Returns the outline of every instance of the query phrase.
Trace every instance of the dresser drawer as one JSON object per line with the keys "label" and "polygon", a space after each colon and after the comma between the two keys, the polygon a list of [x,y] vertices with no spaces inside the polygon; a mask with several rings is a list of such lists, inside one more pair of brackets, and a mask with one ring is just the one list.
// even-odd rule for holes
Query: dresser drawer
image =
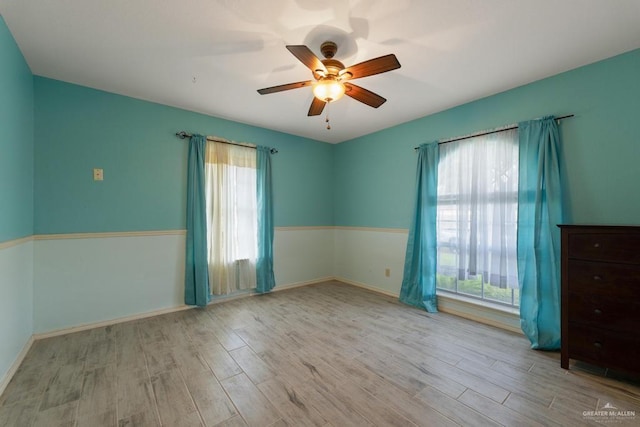
{"label": "dresser drawer", "polygon": [[587,326],[600,328],[623,333],[629,333],[640,338],[640,315],[640,300],[635,300],[612,298],[596,296],[587,293],[573,292],[569,294],[568,312],[569,318],[572,322],[581,323]]}
{"label": "dresser drawer", "polygon": [[569,235],[569,240],[568,257],[573,258],[604,261],[609,261],[623,263],[640,263],[640,233],[586,233],[576,233]]}
{"label": "dresser drawer", "polygon": [[561,367],[568,369],[570,359],[576,359],[601,366],[640,374],[640,226],[570,225],[561,225],[561,281]]}
{"label": "dresser drawer", "polygon": [[640,298],[640,266],[634,265],[593,262],[570,259],[568,262],[568,269],[567,274],[568,282],[567,284],[569,292],[588,292],[595,296],[608,296],[615,295],[621,299],[627,299]]}
{"label": "dresser drawer", "polygon": [[640,341],[637,337],[637,333],[633,334],[622,334],[596,328],[590,327],[577,323],[570,322],[570,328],[571,332],[568,338],[568,345],[569,357],[581,360],[606,367],[612,368],[616,368],[628,371],[636,371],[640,370]]}

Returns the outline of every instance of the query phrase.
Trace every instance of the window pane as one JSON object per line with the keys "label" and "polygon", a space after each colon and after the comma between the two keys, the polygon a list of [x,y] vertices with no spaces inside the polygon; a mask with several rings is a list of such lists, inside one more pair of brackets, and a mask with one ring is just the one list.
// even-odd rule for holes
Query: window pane
{"label": "window pane", "polygon": [[500,303],[518,305],[518,294],[516,246],[517,237],[518,159],[517,129],[441,145],[438,175],[438,210],[437,215],[438,271],[437,285],[439,289]]}
{"label": "window pane", "polygon": [[208,246],[210,287],[213,294],[228,294],[236,291],[255,287],[255,267],[257,255],[257,197],[256,184],[257,178],[255,165],[256,151],[249,148],[213,142],[208,142],[205,169],[208,231],[207,240]]}

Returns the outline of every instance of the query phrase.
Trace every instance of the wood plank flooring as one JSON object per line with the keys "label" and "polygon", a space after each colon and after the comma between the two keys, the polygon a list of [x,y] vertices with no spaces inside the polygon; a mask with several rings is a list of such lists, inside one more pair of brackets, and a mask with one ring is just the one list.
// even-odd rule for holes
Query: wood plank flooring
{"label": "wood plank flooring", "polygon": [[[213,305],[205,309],[194,309],[36,341],[0,400],[0,426],[281,426],[485,426],[640,425],[640,386],[625,377],[613,379],[584,365],[573,364],[568,372],[560,368],[559,353],[532,351],[525,337],[445,314],[430,314],[398,303],[394,299],[337,282],[325,283]],[[600,410],[609,403],[620,411],[635,411],[636,416],[590,416],[586,411]]]}

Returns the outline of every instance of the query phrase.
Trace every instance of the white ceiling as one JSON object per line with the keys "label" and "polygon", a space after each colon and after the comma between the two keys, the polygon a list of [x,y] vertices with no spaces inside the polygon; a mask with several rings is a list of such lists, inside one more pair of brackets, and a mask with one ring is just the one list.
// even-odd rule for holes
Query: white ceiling
{"label": "white ceiling", "polygon": [[[344,141],[474,100],[640,47],[640,0],[299,0],[0,0],[0,11],[34,74],[332,143]],[[312,98],[310,87],[262,96],[255,91],[260,88],[311,79],[311,72],[284,48],[288,44],[307,44],[320,58],[319,45],[329,39],[339,44],[337,56],[346,66],[394,52],[402,66],[398,70],[353,81],[389,100],[377,110],[346,97],[329,106],[332,130],[325,130],[324,116],[306,117]]]}

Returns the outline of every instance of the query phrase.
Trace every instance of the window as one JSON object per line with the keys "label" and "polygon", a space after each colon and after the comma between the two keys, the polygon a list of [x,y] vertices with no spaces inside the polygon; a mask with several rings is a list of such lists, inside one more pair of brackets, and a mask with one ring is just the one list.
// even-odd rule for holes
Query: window
{"label": "window", "polygon": [[519,306],[517,263],[518,168],[518,135],[515,129],[443,144],[439,146],[437,221],[437,289],[510,306]]}
{"label": "window", "polygon": [[206,146],[205,171],[205,188],[208,231],[207,242],[211,293],[215,295],[225,295],[239,290],[256,288],[257,231],[256,150],[251,148],[228,144],[208,141]]}

